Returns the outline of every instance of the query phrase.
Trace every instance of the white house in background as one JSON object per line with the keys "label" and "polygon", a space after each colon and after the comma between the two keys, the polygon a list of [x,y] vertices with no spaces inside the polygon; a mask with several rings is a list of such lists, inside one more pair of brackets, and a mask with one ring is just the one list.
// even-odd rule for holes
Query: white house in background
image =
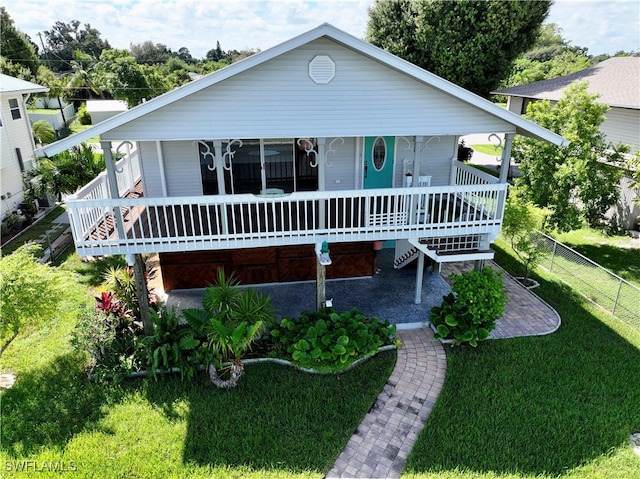
{"label": "white house in background", "polygon": [[33,167],[35,145],[30,122],[28,117],[26,103],[31,94],[47,92],[48,88],[26,81],[6,75],[0,73],[0,141],[1,145],[0,168],[0,182],[1,218],[5,218],[6,214],[16,209],[23,199],[22,173]]}
{"label": "white house in background", "polygon": [[[421,265],[426,256],[436,262],[464,260],[479,261],[493,257],[490,245],[500,231],[507,188],[506,171],[498,180],[456,160],[459,137],[468,134],[505,134],[503,157],[509,158],[512,139],[518,133],[563,146],[567,140],[435,75],[327,24],[312,30],[103,121],[82,132],[42,148],[40,155],[52,155],[99,134],[106,154],[108,179],[90,184],[66,202],[76,246],[79,255],[127,254],[138,262],[140,253],[159,253],[165,290],[206,286],[215,276],[217,266],[236,271],[244,284],[358,276],[374,273],[374,241],[395,243],[397,268],[417,258]],[[134,144],[140,163],[139,198],[121,198],[123,191],[132,189],[134,183],[122,184],[127,164],[112,162],[112,142],[121,140],[119,154]],[[417,267],[417,283],[421,282],[423,268]],[[330,252],[322,255],[325,242]]]}
{"label": "white house in background", "polygon": [[93,126],[94,125],[125,111],[128,109],[126,102],[118,100],[87,100],[86,105],[86,111],[90,114]]}
{"label": "white house in background", "polygon": [[[640,149],[640,57],[614,57],[581,71],[565,76],[504,89],[492,93],[508,96],[508,110],[518,114],[524,114],[530,102],[542,100],[556,102],[560,99],[569,85],[577,81],[588,81],[588,93],[600,95],[598,101],[607,104],[610,108],[600,128],[609,142],[614,144],[623,143],[630,147],[632,153]],[[640,214],[640,207],[634,204],[635,193],[629,188],[630,178],[623,178],[621,185],[621,200],[618,206],[610,212],[609,216],[616,216],[622,227],[632,227],[635,220]]]}

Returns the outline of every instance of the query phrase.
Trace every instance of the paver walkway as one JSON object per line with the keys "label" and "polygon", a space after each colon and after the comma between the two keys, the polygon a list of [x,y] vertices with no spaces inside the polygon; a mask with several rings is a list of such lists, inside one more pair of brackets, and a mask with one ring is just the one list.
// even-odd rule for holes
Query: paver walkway
{"label": "paver walkway", "polygon": [[399,331],[398,335],[404,345],[398,352],[396,366],[371,410],[367,414],[328,473],[326,478],[399,478],[408,456],[426,419],[432,410],[444,382],[446,363],[446,356],[443,346],[433,338],[431,330],[421,329]]}
{"label": "paver walkway", "polygon": [[[405,347],[398,350],[397,361],[393,372],[372,408],[367,414],[326,476],[328,478],[400,478],[408,456],[437,399],[444,381],[446,366],[446,357],[444,349],[440,342],[435,340],[430,329],[398,330],[398,335]],[[508,301],[505,306],[505,313],[496,323],[496,328],[490,336],[494,339],[547,334],[554,332],[560,325],[560,318],[556,311],[507,273],[503,271],[503,280]],[[447,277],[452,272],[460,273],[473,268],[473,263],[451,263],[443,267],[442,276]],[[499,269],[498,265],[491,261],[486,265]]]}

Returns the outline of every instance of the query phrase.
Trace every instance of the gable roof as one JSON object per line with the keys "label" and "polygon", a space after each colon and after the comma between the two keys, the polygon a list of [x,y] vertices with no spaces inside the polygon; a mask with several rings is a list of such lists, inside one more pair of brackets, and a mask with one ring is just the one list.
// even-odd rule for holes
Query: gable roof
{"label": "gable roof", "polygon": [[507,122],[515,127],[515,132],[547,141],[557,145],[569,144],[564,138],[536,124],[502,108],[442,78],[332,26],[326,23],[309,31],[273,47],[184,85],[104,121],[90,128],[54,143],[47,145],[36,151],[38,156],[48,156],[56,154],[92,137],[100,135],[214,85],[322,37],[326,37],[364,56],[372,59],[388,67],[405,74],[422,83],[456,98]]}
{"label": "gable roof", "polygon": [[49,88],[27,81],[0,73],[0,94],[10,93],[23,94],[47,92]]}
{"label": "gable roof", "polygon": [[557,101],[561,98],[566,88],[575,81],[588,81],[588,91],[592,94],[596,93],[600,94],[599,101],[613,107],[640,109],[640,57],[614,57],[588,68],[572,74],[547,80],[540,81],[500,90],[492,93],[513,96]]}

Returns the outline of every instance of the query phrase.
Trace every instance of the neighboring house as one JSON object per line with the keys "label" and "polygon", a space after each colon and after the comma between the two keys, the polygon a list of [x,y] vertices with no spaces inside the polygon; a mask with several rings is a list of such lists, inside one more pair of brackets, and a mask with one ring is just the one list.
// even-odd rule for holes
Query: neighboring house
{"label": "neighboring house", "polygon": [[26,103],[32,93],[48,92],[48,88],[0,73],[0,141],[1,145],[0,168],[0,181],[1,215],[2,219],[15,210],[23,200],[23,194],[22,173],[33,167],[34,154],[35,146],[31,126],[27,112]]}
{"label": "neighboring house", "polygon": [[[609,142],[615,144],[622,143],[628,145],[632,153],[637,152],[640,147],[640,57],[613,57],[594,66],[570,75],[499,90],[492,93],[508,96],[508,110],[520,114],[525,114],[529,102],[541,100],[556,102],[561,98],[566,88],[575,81],[588,81],[588,92],[600,94],[598,101],[607,104],[610,108],[600,128]],[[621,182],[621,199],[617,207],[612,209],[607,216],[615,217],[620,227],[631,228],[640,214],[640,206],[633,204],[637,193],[630,189],[630,179],[626,176]]]}
{"label": "neighboring house", "polygon": [[101,122],[119,113],[125,112],[128,108],[126,102],[118,100],[86,100],[86,110],[91,117],[91,121],[93,125]]}
{"label": "neighboring house", "polygon": [[[128,254],[139,260],[139,254],[159,252],[165,289],[203,287],[214,280],[217,266],[236,271],[244,284],[303,280],[373,275],[374,271],[374,242],[395,240],[397,268],[416,258],[422,266],[425,256],[436,262],[489,259],[494,255],[489,247],[500,231],[507,188],[506,170],[499,180],[456,160],[459,136],[476,133],[505,135],[504,156],[508,158],[514,134],[522,134],[563,146],[565,139],[414,65],[326,24],[101,122],[91,128],[42,148],[39,154],[52,155],[99,134],[106,157],[109,183],[88,187],[66,201],[77,251],[81,255]],[[112,141],[134,142],[141,162],[141,199],[120,198],[123,187],[115,178],[123,168],[113,167]],[[418,267],[416,281],[421,282],[423,268]]]}

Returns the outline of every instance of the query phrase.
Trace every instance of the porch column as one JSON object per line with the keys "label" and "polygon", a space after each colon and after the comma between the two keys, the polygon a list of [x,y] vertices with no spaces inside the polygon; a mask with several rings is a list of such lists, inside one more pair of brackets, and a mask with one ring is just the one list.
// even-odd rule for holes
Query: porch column
{"label": "porch column", "polygon": [[[119,189],[118,187],[116,170],[111,148],[112,144],[111,141],[100,141],[101,148],[102,148],[105,161],[110,198],[115,199],[120,199]],[[125,230],[124,221],[120,207],[114,208],[113,212],[117,226],[118,235],[125,235]]]}
{"label": "porch column", "polygon": [[164,160],[161,143],[160,141],[156,141],[156,149],[158,160],[158,168],[159,172],[162,191],[164,197],[168,196],[167,189],[166,178],[165,173]]}
{"label": "porch column", "polygon": [[[325,148],[326,138],[317,138],[318,152],[318,191],[325,191],[325,175],[326,161],[325,154],[326,156]],[[318,210],[318,227],[322,230],[325,226],[325,219],[326,205],[324,200],[320,200]]]}
{"label": "porch column", "polygon": [[424,140],[424,136],[414,136],[414,149],[413,170],[412,175],[413,177],[412,186],[417,187],[419,183],[420,169],[420,153],[422,148],[422,144]]}
{"label": "porch column", "polygon": [[150,312],[148,298],[149,296],[146,281],[146,269],[145,264],[140,254],[126,255],[127,263],[133,268],[140,313],[140,318],[142,322],[145,335],[149,335],[153,334],[153,324],[150,317]]}
{"label": "porch column", "polygon": [[424,260],[425,254],[421,251],[419,251],[417,262],[416,280],[415,289],[415,293],[414,304],[421,304],[422,287],[423,283],[424,265]]}
{"label": "porch column", "polygon": [[510,167],[512,145],[515,134],[511,133],[507,133],[505,136],[505,143],[504,147],[502,151],[501,160],[501,167],[500,171],[499,180],[502,184],[508,181],[508,174]]}
{"label": "porch column", "polygon": [[226,187],[224,179],[224,162],[222,150],[222,141],[218,139],[213,141],[214,146],[215,160],[215,169],[217,177],[218,189],[219,190],[218,194],[222,195],[226,194]]}

